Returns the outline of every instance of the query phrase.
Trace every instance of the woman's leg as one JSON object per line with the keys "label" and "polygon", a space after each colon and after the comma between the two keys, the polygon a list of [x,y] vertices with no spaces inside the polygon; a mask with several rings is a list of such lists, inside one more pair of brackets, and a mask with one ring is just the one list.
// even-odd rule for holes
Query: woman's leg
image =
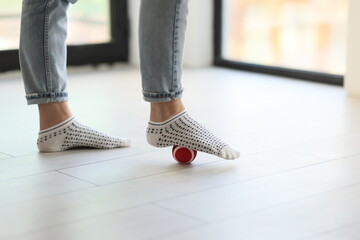
{"label": "woman's leg", "polygon": [[40,119],[40,129],[43,130],[59,123],[71,117],[72,114],[67,104],[68,96],[66,85],[67,72],[66,71],[66,52],[67,22],[66,11],[70,2],[63,0],[59,1],[49,0],[23,0],[20,42],[20,61],[25,87],[26,97],[28,104],[38,104]]}
{"label": "woman's leg", "polygon": [[28,104],[41,104],[53,102],[62,102],[67,101],[68,95],[66,89],[66,53],[67,21],[66,13],[69,3],[67,0],[23,0],[20,42],[20,61]]}
{"label": "woman's leg", "polygon": [[75,147],[111,148],[124,146],[128,146],[131,143],[126,139],[117,138],[111,137],[96,131],[77,122],[74,118],[67,104],[68,96],[66,88],[67,71],[66,70],[66,48],[67,26],[67,9],[70,2],[75,4],[76,0],[23,0],[20,43],[20,61],[28,104],[38,104],[40,119],[40,130],[38,142],[38,146],[39,150],[49,152],[60,151]]}
{"label": "woman's leg", "polygon": [[141,66],[143,89],[143,94],[146,101],[153,102],[167,102],[176,99],[180,99],[183,91],[181,84],[183,48],[184,46],[186,25],[188,10],[188,0],[156,0],[148,1],[144,0],[141,2],[140,17],[140,29],[139,33]]}
{"label": "woman's leg", "polygon": [[227,159],[234,159],[240,156],[239,152],[231,148],[212,134],[204,127],[191,118],[185,111],[185,108],[181,100],[183,91],[181,83],[182,63],[188,8],[188,0],[141,0],[140,17],[139,39],[143,94],[145,101],[150,102],[151,107],[150,120],[147,132],[147,139],[150,144],[157,147],[165,147],[177,145],[212,154]]}

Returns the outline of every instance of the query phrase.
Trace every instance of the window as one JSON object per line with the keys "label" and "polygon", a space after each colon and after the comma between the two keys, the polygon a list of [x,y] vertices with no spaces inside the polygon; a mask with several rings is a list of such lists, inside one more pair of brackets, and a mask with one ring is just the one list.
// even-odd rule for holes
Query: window
{"label": "window", "polygon": [[337,84],[341,86],[345,72],[346,46],[346,35],[348,0],[331,0],[331,5],[329,0],[216,0],[216,10],[217,32],[220,36],[216,42],[216,63],[220,65],[236,67],[240,69],[263,72],[292,77]]}
{"label": "window", "polygon": [[75,45],[94,44],[110,42],[111,40],[110,7],[110,2],[102,0],[81,0],[75,4],[70,6],[68,16],[68,37],[67,41],[69,45]]}
{"label": "window", "polygon": [[[120,61],[127,61],[128,55],[128,31],[127,4],[126,0],[81,0],[74,4],[70,4],[68,18],[69,22],[68,37],[68,65],[74,65],[108,63]],[[0,72],[15,69],[19,69],[18,54],[20,27],[21,1],[14,1],[0,0],[0,27],[1,31],[0,40]]]}
{"label": "window", "polygon": [[0,27],[1,31],[0,40],[0,51],[14,49],[18,49],[19,42],[20,20],[19,22],[20,17],[21,7],[21,1],[14,1],[0,0]]}

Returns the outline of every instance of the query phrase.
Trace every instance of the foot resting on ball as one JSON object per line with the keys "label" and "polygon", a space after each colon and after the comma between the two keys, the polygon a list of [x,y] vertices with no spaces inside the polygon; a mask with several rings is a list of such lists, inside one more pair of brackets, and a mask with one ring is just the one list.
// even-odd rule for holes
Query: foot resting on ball
{"label": "foot resting on ball", "polygon": [[73,148],[87,147],[92,148],[105,149],[109,149],[123,147],[127,147],[131,145],[131,141],[129,139],[114,137],[104,134],[93,129],[89,127],[83,125],[78,122],[72,117],[50,128],[40,131],[37,144],[39,151],[44,152],[55,152],[67,150]]}
{"label": "foot resting on ball", "polygon": [[157,147],[167,147],[176,145],[203,152],[215,155],[222,158],[230,160],[238,158],[241,154],[223,142],[211,133],[203,126],[194,120],[185,111],[163,122],[149,122],[147,130],[147,140],[150,145]]}

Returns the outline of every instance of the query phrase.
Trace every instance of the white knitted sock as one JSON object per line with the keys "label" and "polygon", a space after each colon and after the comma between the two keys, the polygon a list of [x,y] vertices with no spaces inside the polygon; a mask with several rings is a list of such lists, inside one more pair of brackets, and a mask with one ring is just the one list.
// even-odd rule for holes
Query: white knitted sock
{"label": "white knitted sock", "polygon": [[39,151],[44,152],[55,152],[62,151],[73,148],[88,147],[92,148],[107,149],[122,147],[127,147],[131,145],[131,141],[129,139],[114,137],[104,134],[93,129],[89,127],[83,125],[76,121],[74,117],[72,117],[50,128],[40,131],[37,143]]}
{"label": "white knitted sock", "polygon": [[149,122],[147,130],[147,140],[150,145],[157,147],[167,147],[177,145],[198,151],[204,152],[218,156],[225,159],[237,159],[241,154],[220,140],[211,133],[203,126],[194,120],[185,111],[163,122]]}

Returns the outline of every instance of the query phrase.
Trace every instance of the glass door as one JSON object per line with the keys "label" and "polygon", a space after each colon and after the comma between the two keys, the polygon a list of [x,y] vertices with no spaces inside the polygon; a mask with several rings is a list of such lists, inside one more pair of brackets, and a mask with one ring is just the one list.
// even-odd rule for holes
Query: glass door
{"label": "glass door", "polygon": [[239,68],[256,70],[264,72],[314,80],[325,81],[337,84],[342,84],[342,79],[345,72],[347,16],[348,12],[348,0],[228,0],[216,1],[221,10],[217,12],[217,21],[221,22],[218,31],[222,38],[217,41],[218,46],[217,58],[220,64],[225,64],[235,65]]}

